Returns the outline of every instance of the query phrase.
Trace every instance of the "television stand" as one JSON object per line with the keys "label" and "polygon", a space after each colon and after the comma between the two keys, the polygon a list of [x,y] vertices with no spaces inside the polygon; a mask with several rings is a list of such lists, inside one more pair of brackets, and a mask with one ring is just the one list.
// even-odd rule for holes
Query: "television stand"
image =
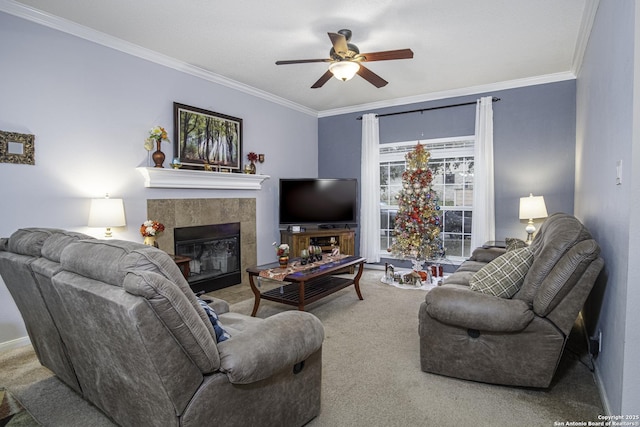
{"label": "television stand", "polygon": [[344,226],[342,226],[335,224],[322,224],[318,225],[318,228],[321,229],[342,229],[340,228],[349,229],[349,224],[345,223]]}
{"label": "television stand", "polygon": [[330,253],[335,246],[340,247],[340,254],[351,255],[355,255],[355,231],[350,229],[316,229],[312,230],[308,229],[306,231],[294,232],[285,230],[281,230],[281,243],[289,244],[291,257],[299,257],[302,249],[306,249],[311,245],[316,246],[320,246],[323,252]]}

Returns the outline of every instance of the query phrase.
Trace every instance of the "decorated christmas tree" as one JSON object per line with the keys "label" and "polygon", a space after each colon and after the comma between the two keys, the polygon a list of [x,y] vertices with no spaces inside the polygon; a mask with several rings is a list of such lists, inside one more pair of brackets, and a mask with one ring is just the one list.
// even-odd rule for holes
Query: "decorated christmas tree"
{"label": "decorated christmas tree", "polygon": [[440,236],[441,231],[440,227],[441,221],[437,196],[431,187],[432,177],[432,172],[428,167],[430,154],[421,144],[417,144],[414,150],[406,154],[406,169],[402,176],[403,186],[398,196],[398,210],[395,221],[394,236],[393,243],[388,250],[394,255],[403,259],[410,259],[414,264],[414,269],[419,270],[426,260],[437,259],[445,255]]}

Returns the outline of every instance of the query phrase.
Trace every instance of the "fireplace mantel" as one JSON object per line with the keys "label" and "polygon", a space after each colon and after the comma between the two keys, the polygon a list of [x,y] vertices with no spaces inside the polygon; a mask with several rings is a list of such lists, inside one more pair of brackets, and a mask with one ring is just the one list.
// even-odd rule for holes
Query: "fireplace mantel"
{"label": "fireplace mantel", "polygon": [[161,168],[139,167],[136,169],[141,173],[145,180],[144,185],[150,188],[176,188],[209,189],[260,190],[264,180],[270,177],[266,175],[216,172],[197,170],[190,170]]}

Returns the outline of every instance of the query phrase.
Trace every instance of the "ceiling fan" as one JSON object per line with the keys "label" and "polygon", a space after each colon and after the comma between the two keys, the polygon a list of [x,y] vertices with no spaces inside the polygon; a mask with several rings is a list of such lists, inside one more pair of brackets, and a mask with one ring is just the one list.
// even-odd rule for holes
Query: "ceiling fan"
{"label": "ceiling fan", "polygon": [[364,66],[363,62],[403,59],[409,59],[413,58],[413,53],[411,49],[404,49],[366,53],[361,53],[356,45],[349,43],[352,35],[351,30],[346,29],[342,29],[335,33],[327,33],[333,45],[329,54],[330,58],[322,59],[313,59],[291,60],[276,61],[276,65],[281,65],[320,62],[330,62],[329,69],[310,88],[320,88],[333,76],[341,80],[346,81],[352,78],[356,73],[378,88],[385,86],[388,82]]}

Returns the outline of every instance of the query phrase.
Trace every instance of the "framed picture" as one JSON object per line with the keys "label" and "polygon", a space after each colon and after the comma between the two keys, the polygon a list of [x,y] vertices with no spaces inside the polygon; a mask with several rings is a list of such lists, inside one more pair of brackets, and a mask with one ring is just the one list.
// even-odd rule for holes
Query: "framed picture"
{"label": "framed picture", "polygon": [[0,162],[5,163],[24,164],[35,165],[35,158],[34,135],[28,134],[23,134],[11,132],[0,131]]}
{"label": "framed picture", "polygon": [[206,110],[177,103],[174,103],[175,134],[174,143],[174,153],[184,167],[194,169],[201,168],[211,170],[224,168],[234,171],[241,171],[242,161],[242,119],[237,118]]}

